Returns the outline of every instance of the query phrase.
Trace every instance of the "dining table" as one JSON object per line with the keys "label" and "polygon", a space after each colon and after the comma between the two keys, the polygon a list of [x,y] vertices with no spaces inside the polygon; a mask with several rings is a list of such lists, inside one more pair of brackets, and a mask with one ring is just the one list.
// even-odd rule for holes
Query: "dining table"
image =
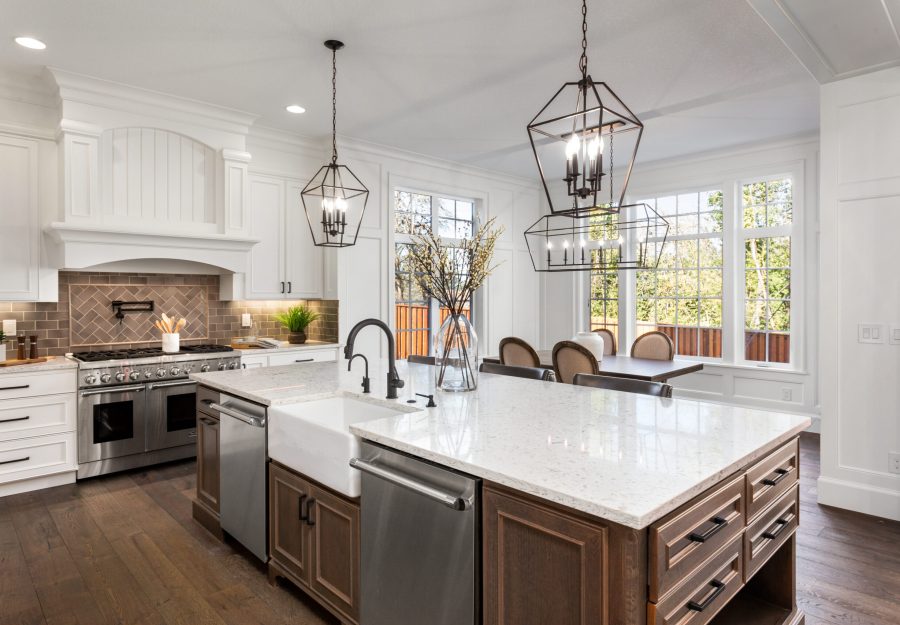
{"label": "dining table", "polygon": [[[656,382],[665,382],[674,378],[703,370],[703,363],[697,361],[680,359],[662,360],[639,358],[623,355],[604,355],[599,363],[600,375]],[[537,350],[541,367],[553,370],[552,350]],[[487,363],[500,363],[500,358],[496,356],[488,356],[482,360]]]}

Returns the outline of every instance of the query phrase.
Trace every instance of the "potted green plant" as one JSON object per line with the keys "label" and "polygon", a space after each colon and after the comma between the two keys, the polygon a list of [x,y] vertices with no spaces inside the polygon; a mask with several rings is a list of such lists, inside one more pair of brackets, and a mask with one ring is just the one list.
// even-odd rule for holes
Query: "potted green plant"
{"label": "potted green plant", "polygon": [[304,344],[307,340],[306,329],[312,323],[319,319],[320,315],[305,305],[300,305],[289,308],[286,312],[276,314],[275,317],[289,332],[289,344]]}

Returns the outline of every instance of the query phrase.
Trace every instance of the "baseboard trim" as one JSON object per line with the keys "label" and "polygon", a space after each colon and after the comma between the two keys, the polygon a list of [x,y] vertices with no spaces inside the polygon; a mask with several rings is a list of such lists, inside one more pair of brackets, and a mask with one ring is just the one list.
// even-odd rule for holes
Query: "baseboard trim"
{"label": "baseboard trim", "polygon": [[818,503],[892,520],[900,521],[900,492],[894,491],[856,482],[824,477],[819,477],[817,483]]}
{"label": "baseboard trim", "polygon": [[0,497],[8,496],[22,493],[75,483],[76,473],[75,469],[57,474],[26,479],[0,485]]}

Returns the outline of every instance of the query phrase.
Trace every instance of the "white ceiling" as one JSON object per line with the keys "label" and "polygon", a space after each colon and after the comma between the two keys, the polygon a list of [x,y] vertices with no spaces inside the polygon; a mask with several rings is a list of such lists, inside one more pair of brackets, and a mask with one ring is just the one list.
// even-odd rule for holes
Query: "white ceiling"
{"label": "white ceiling", "polygon": [[[581,7],[577,0],[456,0],[449,2],[402,0],[153,0],[0,0],[0,69],[36,73],[47,65],[243,110],[260,116],[259,124],[320,138],[330,132],[330,54],[321,44],[327,38],[341,38],[348,46],[339,53],[339,133],[463,163],[530,176],[536,175],[524,126],[563,82],[577,76]],[[592,76],[606,81],[647,125],[638,161],[642,162],[811,131],[818,128],[818,91],[816,82],[745,0],[590,0],[589,58]],[[22,49],[11,40],[21,34],[43,39],[49,47],[41,53]],[[286,104],[301,103],[309,112],[298,117],[283,111]]]}

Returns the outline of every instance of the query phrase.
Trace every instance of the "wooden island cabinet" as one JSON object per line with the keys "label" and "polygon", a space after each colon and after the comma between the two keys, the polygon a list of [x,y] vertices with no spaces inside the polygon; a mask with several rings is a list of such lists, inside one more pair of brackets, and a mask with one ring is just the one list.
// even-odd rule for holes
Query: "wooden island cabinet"
{"label": "wooden island cabinet", "polygon": [[794,439],[732,475],[646,528],[635,529],[612,523],[495,484],[485,483],[483,494],[484,625],[799,625],[805,620],[795,601],[795,533],[799,522],[798,477],[798,440]]}

